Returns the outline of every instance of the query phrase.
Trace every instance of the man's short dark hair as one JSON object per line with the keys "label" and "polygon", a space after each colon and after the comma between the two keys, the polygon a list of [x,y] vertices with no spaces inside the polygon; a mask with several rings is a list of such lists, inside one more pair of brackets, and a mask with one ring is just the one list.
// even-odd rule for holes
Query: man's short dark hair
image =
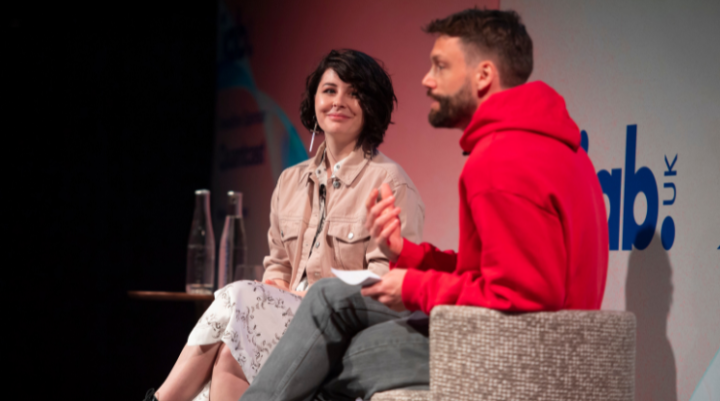
{"label": "man's short dark hair", "polygon": [[531,74],[533,67],[533,58],[532,41],[521,21],[520,17],[515,11],[481,10],[476,8],[462,11],[451,15],[443,19],[434,20],[424,28],[425,32],[460,38],[465,45],[474,46],[481,52],[497,56],[497,60],[501,83],[504,87],[513,87],[525,83]]}
{"label": "man's short dark hair", "polygon": [[[333,69],[342,81],[352,86],[357,92],[361,109],[363,113],[363,127],[356,143],[355,150],[361,146],[366,155],[370,156],[374,154],[377,148],[383,141],[385,133],[391,121],[391,114],[397,101],[390,77],[379,62],[373,58],[359,51],[348,49],[332,50],[320,63],[316,70],[306,78],[306,87],[301,104],[301,122],[307,129],[312,130],[316,124],[315,105],[314,98],[322,76],[327,69]],[[323,131],[318,125],[318,131]]]}

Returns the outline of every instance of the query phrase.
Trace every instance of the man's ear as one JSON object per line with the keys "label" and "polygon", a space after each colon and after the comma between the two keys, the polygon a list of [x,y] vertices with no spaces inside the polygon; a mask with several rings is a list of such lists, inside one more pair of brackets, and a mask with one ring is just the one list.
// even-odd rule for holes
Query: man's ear
{"label": "man's ear", "polygon": [[477,94],[481,99],[493,87],[495,83],[499,84],[499,78],[497,69],[494,63],[490,60],[483,60],[478,65],[476,69],[475,78],[478,92]]}

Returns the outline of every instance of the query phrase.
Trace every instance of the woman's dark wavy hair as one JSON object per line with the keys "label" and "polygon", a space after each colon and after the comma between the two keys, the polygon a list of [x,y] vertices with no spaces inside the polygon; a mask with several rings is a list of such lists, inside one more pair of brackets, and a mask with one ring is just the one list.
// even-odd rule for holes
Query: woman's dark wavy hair
{"label": "woman's dark wavy hair", "polygon": [[[320,63],[316,70],[306,78],[306,87],[300,109],[302,123],[307,129],[312,130],[316,124],[315,105],[314,98],[322,76],[327,69],[333,69],[342,81],[352,86],[357,92],[361,109],[363,113],[363,127],[356,143],[355,149],[362,147],[364,153],[368,156],[374,155],[378,146],[383,142],[385,133],[391,121],[391,114],[397,102],[390,77],[379,61],[359,51],[348,49],[332,50]],[[319,125],[318,131],[323,132]]]}

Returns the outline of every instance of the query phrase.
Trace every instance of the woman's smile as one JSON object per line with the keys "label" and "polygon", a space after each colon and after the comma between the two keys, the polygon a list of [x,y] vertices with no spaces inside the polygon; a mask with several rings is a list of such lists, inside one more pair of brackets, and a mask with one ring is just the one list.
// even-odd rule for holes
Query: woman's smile
{"label": "woman's smile", "polygon": [[344,114],[338,113],[328,113],[327,116],[330,120],[335,121],[345,121],[351,118],[350,116]]}

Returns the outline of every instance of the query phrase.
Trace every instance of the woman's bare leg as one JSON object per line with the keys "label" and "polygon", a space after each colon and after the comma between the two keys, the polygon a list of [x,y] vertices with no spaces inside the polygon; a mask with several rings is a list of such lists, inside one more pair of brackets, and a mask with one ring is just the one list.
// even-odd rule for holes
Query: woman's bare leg
{"label": "woman's bare leg", "polygon": [[190,401],[201,391],[203,387],[209,380],[215,360],[222,342],[213,344],[197,346],[191,346],[185,345],[173,368],[165,381],[155,394],[156,398],[161,401]]}
{"label": "woman's bare leg", "polygon": [[229,348],[224,343],[220,346],[212,373],[212,381],[210,389],[210,401],[237,401],[247,389],[249,385],[248,381],[240,365],[232,355]]}

